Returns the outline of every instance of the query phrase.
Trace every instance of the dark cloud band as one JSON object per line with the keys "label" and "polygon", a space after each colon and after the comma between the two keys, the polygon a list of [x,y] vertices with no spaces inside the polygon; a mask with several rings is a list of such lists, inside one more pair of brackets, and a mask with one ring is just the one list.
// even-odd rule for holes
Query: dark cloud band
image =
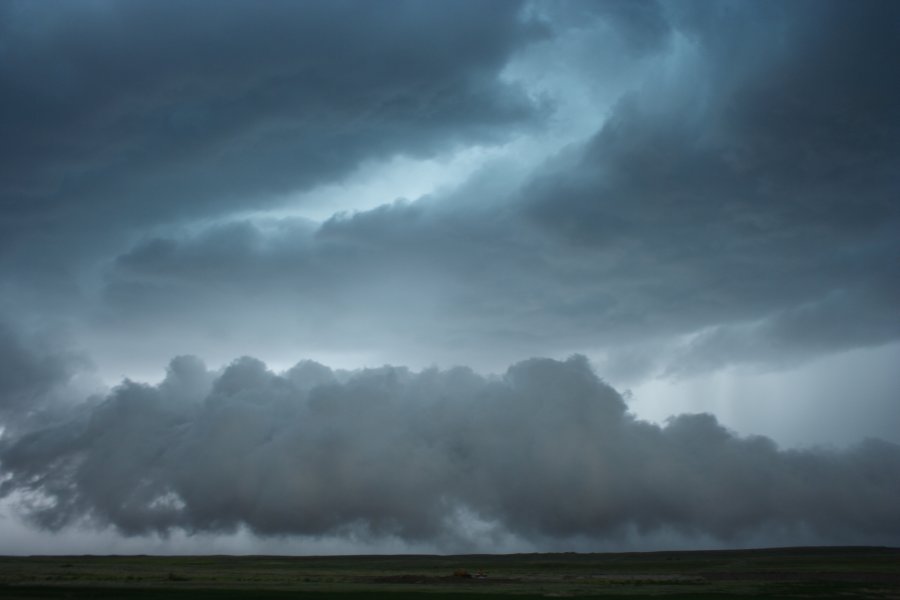
{"label": "dark cloud band", "polygon": [[25,514],[42,527],[57,529],[85,521],[130,535],[183,530],[190,532],[231,532],[244,525],[260,535],[349,535],[366,538],[399,537],[407,541],[460,544],[459,515],[471,515],[503,532],[535,541],[585,538],[600,541],[668,531],[731,543],[796,536],[828,543],[898,543],[900,447],[874,439],[847,450],[780,450],[767,437],[737,438],[708,415],[681,415],[662,428],[633,418],[619,393],[598,379],[581,356],[562,362],[538,358],[515,364],[500,378],[484,378],[465,368],[416,372],[390,367],[342,373],[308,361],[278,375],[253,358],[239,359],[219,373],[208,372],[197,358],[181,357],[171,362],[166,380],[155,386],[127,382],[68,421],[4,441],[0,453],[4,473],[3,493],[23,492]]}

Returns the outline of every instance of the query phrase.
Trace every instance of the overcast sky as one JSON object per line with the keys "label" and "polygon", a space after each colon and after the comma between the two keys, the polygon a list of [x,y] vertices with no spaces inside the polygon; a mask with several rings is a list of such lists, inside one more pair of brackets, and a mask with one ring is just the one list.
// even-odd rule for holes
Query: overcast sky
{"label": "overcast sky", "polygon": [[637,549],[804,544],[900,544],[900,76],[900,4],[891,0],[719,0],[245,2],[237,0],[32,2],[7,0],[0,13],[0,552],[426,552]]}

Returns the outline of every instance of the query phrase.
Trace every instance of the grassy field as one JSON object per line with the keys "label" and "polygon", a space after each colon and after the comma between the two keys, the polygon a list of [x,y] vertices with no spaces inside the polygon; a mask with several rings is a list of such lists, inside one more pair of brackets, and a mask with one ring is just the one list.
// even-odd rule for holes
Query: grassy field
{"label": "grassy field", "polygon": [[288,557],[278,556],[206,556],[184,557],[125,556],[0,557],[0,597],[4,600],[55,598],[86,599],[136,598],[148,600],[158,598],[236,599],[241,598],[283,599],[305,597],[378,599],[382,598],[424,596],[432,600],[465,595],[467,600],[491,596],[531,598],[545,597],[714,598],[756,597],[773,598],[900,598],[900,549],[878,548],[794,548],[738,551],[674,552],[606,554],[530,554],[508,555]]}

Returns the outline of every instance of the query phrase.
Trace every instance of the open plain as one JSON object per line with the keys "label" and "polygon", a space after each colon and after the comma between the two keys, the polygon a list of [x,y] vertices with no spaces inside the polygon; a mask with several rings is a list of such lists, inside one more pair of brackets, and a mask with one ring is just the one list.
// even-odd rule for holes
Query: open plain
{"label": "open plain", "polygon": [[272,599],[306,597],[349,598],[426,597],[432,600],[450,597],[482,598],[492,596],[512,598],[565,597],[689,598],[900,598],[900,548],[849,547],[845,548],[786,548],[753,550],[583,554],[458,555],[454,556],[341,556],[319,557],[261,556],[64,556],[0,557],[0,599],[15,600],[46,598],[95,599],[129,598]]}

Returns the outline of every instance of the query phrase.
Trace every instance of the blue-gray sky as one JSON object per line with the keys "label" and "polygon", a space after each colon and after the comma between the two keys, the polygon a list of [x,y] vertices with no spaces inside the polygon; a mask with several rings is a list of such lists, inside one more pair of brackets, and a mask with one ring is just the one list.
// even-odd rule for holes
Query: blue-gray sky
{"label": "blue-gray sky", "polygon": [[0,551],[314,552],[652,548],[814,543],[900,543],[900,76],[900,5],[891,1],[817,1],[318,2],[160,1],[9,2],[0,3],[0,540]]}

